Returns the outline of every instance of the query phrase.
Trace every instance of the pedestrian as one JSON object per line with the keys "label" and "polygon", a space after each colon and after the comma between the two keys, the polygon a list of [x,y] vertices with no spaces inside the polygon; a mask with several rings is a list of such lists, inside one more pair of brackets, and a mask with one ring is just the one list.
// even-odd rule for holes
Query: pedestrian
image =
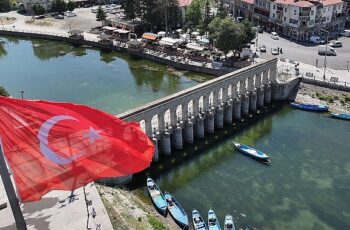
{"label": "pedestrian", "polygon": [[280,48],[280,52],[282,55],[283,51],[282,53],[282,48]]}
{"label": "pedestrian", "polygon": [[278,46],[278,52],[280,52],[280,48]]}

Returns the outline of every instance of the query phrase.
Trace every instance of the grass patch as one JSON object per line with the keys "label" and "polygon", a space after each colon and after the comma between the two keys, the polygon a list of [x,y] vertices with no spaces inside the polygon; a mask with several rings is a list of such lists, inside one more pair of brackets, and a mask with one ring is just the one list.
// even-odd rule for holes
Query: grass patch
{"label": "grass patch", "polygon": [[156,218],[152,216],[148,216],[148,222],[150,223],[154,230],[166,230],[167,228],[158,220]]}
{"label": "grass patch", "polygon": [[114,209],[112,204],[110,204],[108,200],[106,198],[102,197],[102,201],[106,209],[113,227],[113,229],[127,230],[129,229],[128,226],[125,225],[123,221],[118,214]]}
{"label": "grass patch", "polygon": [[345,96],[344,99],[345,102],[350,102],[350,96]]}
{"label": "grass patch", "polygon": [[316,91],[316,96],[319,100],[326,101],[330,103],[331,103],[335,102],[333,101],[336,100],[334,97],[326,95],[323,95],[317,92]]}

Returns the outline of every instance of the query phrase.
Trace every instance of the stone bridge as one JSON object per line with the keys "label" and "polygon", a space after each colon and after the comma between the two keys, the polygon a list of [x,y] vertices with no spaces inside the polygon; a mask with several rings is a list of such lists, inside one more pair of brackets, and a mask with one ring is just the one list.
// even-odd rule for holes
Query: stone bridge
{"label": "stone bridge", "polygon": [[135,121],[140,122],[141,126],[148,136],[154,141],[156,148],[154,160],[158,161],[158,151],[166,155],[170,155],[172,148],[182,149],[184,143],[193,143],[195,138],[205,138],[206,133],[214,133],[216,129],[221,129],[226,125],[232,124],[234,120],[239,121],[250,113],[256,113],[261,109],[270,104],[272,100],[288,100],[297,90],[300,80],[297,78],[285,83],[279,83],[276,78],[277,72],[277,59],[272,59],[255,65],[243,68],[239,70],[222,76],[163,98],[118,115],[118,117],[126,121]]}

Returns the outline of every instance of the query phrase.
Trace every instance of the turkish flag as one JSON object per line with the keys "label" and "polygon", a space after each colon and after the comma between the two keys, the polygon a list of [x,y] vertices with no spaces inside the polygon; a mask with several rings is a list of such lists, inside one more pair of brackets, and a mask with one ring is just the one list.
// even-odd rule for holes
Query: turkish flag
{"label": "turkish flag", "polygon": [[44,101],[24,100],[0,97],[0,134],[3,151],[12,170],[19,194],[23,202],[40,200],[43,195],[52,190],[73,190],[99,178],[126,176],[141,171],[150,166],[154,152],[154,144],[141,129],[137,123],[128,123],[104,112],[86,106],[68,103],[61,103]]}

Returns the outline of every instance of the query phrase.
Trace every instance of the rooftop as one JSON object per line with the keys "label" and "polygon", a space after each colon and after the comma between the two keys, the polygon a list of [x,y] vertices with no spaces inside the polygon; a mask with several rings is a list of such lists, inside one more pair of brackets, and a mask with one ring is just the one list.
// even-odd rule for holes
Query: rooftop
{"label": "rooftop", "polygon": [[179,6],[182,7],[183,7],[191,5],[192,1],[193,0],[178,0]]}

